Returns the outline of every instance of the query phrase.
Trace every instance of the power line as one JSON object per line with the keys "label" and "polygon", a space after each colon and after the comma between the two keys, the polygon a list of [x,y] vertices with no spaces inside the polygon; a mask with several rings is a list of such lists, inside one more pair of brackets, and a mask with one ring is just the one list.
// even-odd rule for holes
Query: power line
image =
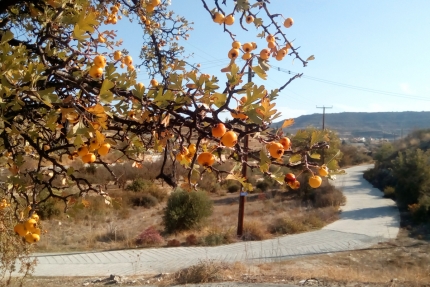
{"label": "power line", "polygon": [[[343,83],[328,80],[310,76],[302,75],[301,78],[316,81],[323,83],[337,86],[352,89],[368,92],[374,93],[403,98],[410,99],[426,101],[430,101],[430,98],[426,97],[414,96],[398,93],[380,90],[363,87],[351,85]],[[298,74],[298,73],[278,67],[274,66],[270,66],[272,67],[279,71],[290,74]]]}

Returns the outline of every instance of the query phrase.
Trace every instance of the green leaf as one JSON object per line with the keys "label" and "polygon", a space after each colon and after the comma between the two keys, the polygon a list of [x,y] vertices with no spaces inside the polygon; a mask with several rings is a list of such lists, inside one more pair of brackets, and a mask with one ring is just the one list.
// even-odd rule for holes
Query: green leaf
{"label": "green leaf", "polygon": [[89,38],[89,35],[87,35],[85,30],[80,29],[79,24],[75,25],[73,32],[73,38],[74,38],[79,41],[84,41]]}
{"label": "green leaf", "polygon": [[255,26],[258,28],[260,26],[262,26],[263,22],[262,18],[255,18],[254,21]]}
{"label": "green leaf", "polygon": [[272,174],[271,177],[272,178],[276,180],[279,184],[283,185],[285,182],[285,178],[283,174],[281,173],[275,173],[277,174]]}
{"label": "green leaf", "polygon": [[253,123],[260,124],[262,123],[262,120],[257,113],[255,109],[254,109],[252,110],[251,110],[245,113]]}
{"label": "green leaf", "polygon": [[14,34],[9,30],[5,31],[2,35],[1,39],[0,44],[3,44],[13,39],[14,38]]}
{"label": "green leaf", "polygon": [[78,21],[77,26],[79,25],[80,29],[86,32],[87,31],[91,33],[92,33],[95,31],[94,26],[97,26],[99,23],[100,22],[96,20],[96,15],[94,12],[90,12],[87,14],[86,15],[85,12],[80,14],[80,17]]}
{"label": "green leaf", "polygon": [[226,178],[226,179],[230,179],[238,181],[242,184],[244,191],[252,191],[253,189],[253,185],[251,183],[247,182],[246,183],[246,178],[245,178],[238,174],[229,174]]}
{"label": "green leaf", "polygon": [[310,155],[311,158],[316,159],[320,159],[321,157],[321,155],[317,153],[314,153]]}
{"label": "green leaf", "polygon": [[84,143],[84,141],[83,141],[81,136],[79,135],[77,135],[73,143],[75,146],[76,147],[81,147]]}
{"label": "green leaf", "polygon": [[271,163],[271,161],[267,155],[267,152],[263,149],[261,150],[260,151],[260,169],[262,173],[267,172],[269,171],[269,167]]}
{"label": "green leaf", "polygon": [[113,94],[110,90],[116,85],[114,83],[107,79],[106,78],[103,82],[100,92],[100,100],[105,103],[110,103],[113,99]]}
{"label": "green leaf", "polygon": [[226,94],[214,93],[211,98],[211,99],[215,105],[216,106],[219,108],[226,103]]}
{"label": "green leaf", "polygon": [[311,137],[310,145],[312,145],[316,143],[317,141],[318,143],[318,133],[317,131],[313,131]]}
{"label": "green leaf", "polygon": [[289,162],[292,163],[298,162],[301,161],[301,155],[299,154],[295,154],[293,155],[289,158]]}
{"label": "green leaf", "polygon": [[69,167],[67,170],[67,175],[69,175],[69,176],[75,172],[73,171],[75,171],[73,167]]}
{"label": "green leaf", "polygon": [[264,71],[268,71],[271,67],[267,62],[267,61],[260,58],[258,58],[259,65]]}
{"label": "green leaf", "polygon": [[62,191],[56,188],[52,188],[52,192],[53,194],[58,196],[62,196]]}
{"label": "green leaf", "polygon": [[231,65],[231,69],[230,71],[232,75],[234,75],[238,73],[240,69],[238,65],[237,65],[233,62]]}
{"label": "green leaf", "polygon": [[252,66],[252,70],[262,79],[265,80],[267,79],[267,75],[263,69],[259,66],[254,66],[253,68]]}

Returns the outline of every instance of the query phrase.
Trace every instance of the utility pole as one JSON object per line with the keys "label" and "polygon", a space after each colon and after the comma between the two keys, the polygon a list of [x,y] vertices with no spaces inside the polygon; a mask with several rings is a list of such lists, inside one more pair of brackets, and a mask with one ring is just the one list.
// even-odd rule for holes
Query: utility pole
{"label": "utility pole", "polygon": [[329,107],[323,106],[324,107],[320,107],[316,106],[316,108],[322,108],[323,110],[323,115],[322,130],[326,129],[325,128],[325,109],[329,109],[333,108],[333,106]]}
{"label": "utility pole", "polygon": [[[325,110],[328,109],[329,109],[333,108],[333,106],[329,107],[324,106],[320,107],[316,106],[316,108],[322,108],[323,110],[323,114],[322,129],[324,132],[325,128]],[[322,162],[324,165],[325,161],[325,155],[324,157],[325,153],[323,148],[322,150]]]}
{"label": "utility pole", "polygon": [[[246,197],[247,193],[243,191],[243,187],[242,185],[240,189],[239,208],[238,217],[237,236],[240,237],[243,235],[243,229],[244,213]],[[246,134],[244,138],[244,146],[243,151],[244,153],[242,167],[242,175],[246,180],[247,172],[247,167],[246,163],[248,158],[248,146],[249,138],[247,134]],[[252,81],[252,58],[249,63],[248,72],[248,83]],[[248,131],[248,127],[246,125],[245,127],[245,133],[249,132]]]}

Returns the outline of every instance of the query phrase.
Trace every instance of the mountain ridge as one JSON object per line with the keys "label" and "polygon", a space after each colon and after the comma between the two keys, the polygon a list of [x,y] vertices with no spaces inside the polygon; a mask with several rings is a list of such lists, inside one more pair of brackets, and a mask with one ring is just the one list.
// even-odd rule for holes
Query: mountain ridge
{"label": "mountain ridge", "polygon": [[[430,128],[430,111],[415,112],[411,111],[406,111],[402,112],[355,112],[325,113],[325,128],[337,131],[342,136],[387,137],[387,135],[398,136],[406,135],[416,129]],[[294,119],[296,123],[284,130],[289,133],[294,133],[298,130],[309,127],[322,128],[322,122],[323,114],[319,113],[308,115],[303,115]],[[282,126],[283,121],[273,123],[272,127],[278,128]]]}

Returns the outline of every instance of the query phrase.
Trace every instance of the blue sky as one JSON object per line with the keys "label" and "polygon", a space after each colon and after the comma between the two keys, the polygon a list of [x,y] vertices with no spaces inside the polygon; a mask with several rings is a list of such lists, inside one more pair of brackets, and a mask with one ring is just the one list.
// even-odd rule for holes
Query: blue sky
{"label": "blue sky", "polygon": [[[269,60],[272,65],[296,72],[303,72],[306,78],[297,79],[284,90],[277,100],[277,109],[283,112],[283,118],[297,117],[305,114],[322,113],[316,106],[334,106],[328,113],[351,112],[408,111],[430,111],[430,18],[428,14],[430,10],[430,1],[370,0],[352,1],[348,0],[296,0],[292,1],[280,0],[272,0],[270,7],[272,11],[294,19],[293,27],[285,31],[290,41],[294,40],[295,46],[300,46],[299,52],[304,59],[313,54],[317,58],[304,69],[299,61],[292,62],[293,57],[286,57],[283,61]],[[217,75],[222,83],[226,77],[219,70],[228,64],[227,54],[231,46],[231,38],[222,31],[222,26],[213,23],[200,0],[171,0],[172,4],[171,8],[195,23],[190,39],[181,43],[192,56],[190,62],[201,63],[201,72]],[[134,59],[138,58],[140,43],[135,29],[127,29],[128,33],[123,32],[125,27],[131,28],[125,19],[116,28],[121,31],[119,35],[124,41],[124,46],[129,49]],[[289,75],[274,69],[269,72],[269,79],[264,81],[254,77],[256,83],[263,84],[269,89],[277,88],[289,79]],[[256,38],[257,30],[251,25],[248,33],[241,30],[237,22],[232,28],[241,43],[256,41],[260,48],[266,45],[265,40]],[[141,71],[138,78],[146,84],[149,80],[145,72]],[[337,84],[360,87],[360,89],[343,88]],[[378,93],[365,92],[363,88],[382,91]],[[337,85],[324,83],[320,80],[329,80]]]}

